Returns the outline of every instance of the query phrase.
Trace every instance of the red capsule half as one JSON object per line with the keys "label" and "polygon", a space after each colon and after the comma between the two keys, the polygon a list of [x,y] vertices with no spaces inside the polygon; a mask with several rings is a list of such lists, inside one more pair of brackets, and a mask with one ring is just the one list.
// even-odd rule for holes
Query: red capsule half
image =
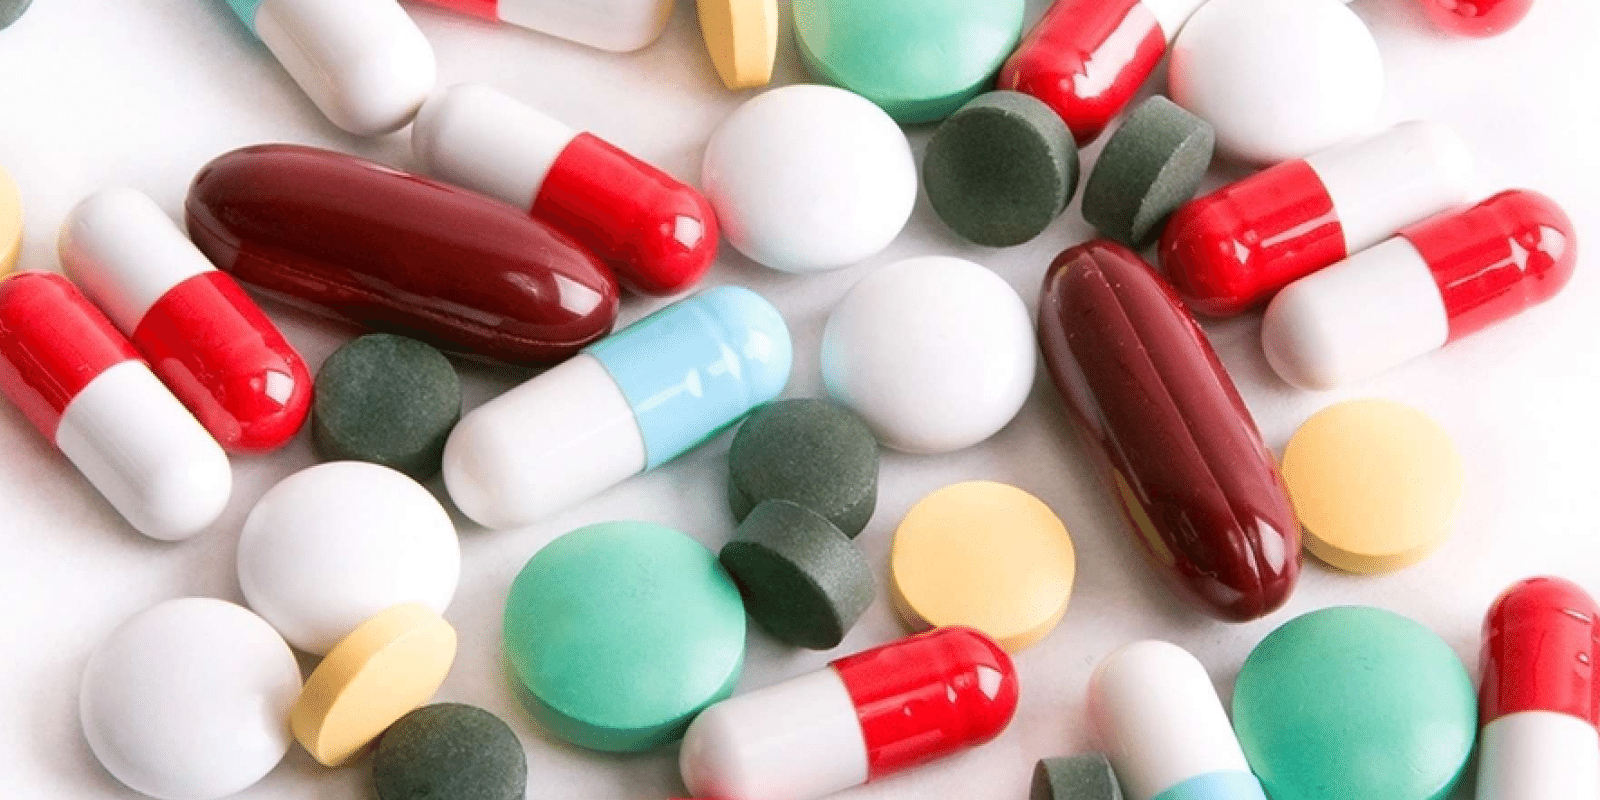
{"label": "red capsule half", "polygon": [[1509,31],[1522,21],[1531,9],[1534,0],[1417,0],[1431,19],[1440,29],[1461,36],[1480,38],[1497,36]]}

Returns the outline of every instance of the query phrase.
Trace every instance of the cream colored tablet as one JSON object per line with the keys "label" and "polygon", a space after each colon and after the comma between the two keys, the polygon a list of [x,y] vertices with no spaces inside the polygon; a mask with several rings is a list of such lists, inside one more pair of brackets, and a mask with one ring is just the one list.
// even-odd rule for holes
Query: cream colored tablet
{"label": "cream colored tablet", "polygon": [[19,255],[23,231],[23,220],[19,189],[4,168],[0,168],[0,277],[14,270]]}
{"label": "cream colored tablet", "polygon": [[772,78],[778,38],[779,9],[776,0],[702,0],[698,3],[700,22],[705,42],[714,65],[726,86],[732,90],[766,85]]}

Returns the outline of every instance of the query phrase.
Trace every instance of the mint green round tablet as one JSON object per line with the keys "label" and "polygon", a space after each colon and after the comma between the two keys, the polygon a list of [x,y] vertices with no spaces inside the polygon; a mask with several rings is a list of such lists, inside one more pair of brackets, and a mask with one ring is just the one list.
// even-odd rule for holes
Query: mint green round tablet
{"label": "mint green round tablet", "polygon": [[1237,678],[1233,703],[1234,725],[1249,764],[1274,800],[1444,800],[1461,777],[1477,733],[1477,704],[1473,684],[1455,652],[1428,628],[1392,612],[1366,607],[1337,607],[1310,613],[1289,622],[1265,638],[1250,655]]}
{"label": "mint green round tablet", "polygon": [[988,87],[1021,38],[1026,0],[797,0],[792,4],[797,42],[808,69],[817,78],[867,97],[903,125],[941,120]]}
{"label": "mint green round tablet", "polygon": [[526,705],[539,724],[569,742],[595,750],[625,752],[646,750],[679,739],[696,712],[730,695],[742,671],[746,623],[739,592],[712,552],[682,533],[657,525],[638,522],[610,522],[583,527],[552,541],[532,557],[512,584],[504,616],[505,648],[510,667],[527,691]]}

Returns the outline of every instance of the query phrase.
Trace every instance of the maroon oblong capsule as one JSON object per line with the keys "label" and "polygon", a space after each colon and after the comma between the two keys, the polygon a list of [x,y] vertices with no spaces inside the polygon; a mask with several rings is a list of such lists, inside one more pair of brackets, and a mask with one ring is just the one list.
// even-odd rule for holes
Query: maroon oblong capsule
{"label": "maroon oblong capsule", "polygon": [[600,261],[567,237],[510,206],[473,193],[339,153],[296,145],[265,145],[241,149],[219,157],[199,171],[185,204],[190,235],[217,267],[262,290],[370,328],[405,334],[453,351],[514,364],[555,364],[610,332],[618,310],[618,283]]}
{"label": "maroon oblong capsule", "polygon": [[1045,278],[1040,302],[1039,337],[1047,368],[1070,411],[1087,432],[1111,486],[1142,545],[1175,591],[1207,612],[1228,621],[1248,621],[1274,611],[1286,601],[1298,576],[1301,554],[1300,527],[1274,461],[1236,389],[1196,322],[1170,287],[1132,250],[1098,239],[1066,250],[1054,261]]}

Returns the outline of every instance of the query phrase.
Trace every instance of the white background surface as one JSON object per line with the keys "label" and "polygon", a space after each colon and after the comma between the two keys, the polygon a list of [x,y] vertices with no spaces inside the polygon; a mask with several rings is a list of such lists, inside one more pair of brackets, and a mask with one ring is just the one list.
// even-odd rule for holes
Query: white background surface
{"label": "white background surface", "polygon": [[[1569,289],[1546,307],[1366,384],[1321,396],[1292,390],[1274,378],[1261,355],[1254,316],[1207,326],[1274,449],[1312,412],[1344,396],[1386,396],[1424,407],[1452,431],[1467,460],[1467,490],[1454,536],[1432,559],[1399,574],[1371,579],[1339,575],[1311,561],[1286,610],[1243,627],[1212,622],[1173,600],[1144,564],[1043,373],[1019,419],[988,443],[946,458],[884,455],[878,513],[860,539],[882,581],[893,526],[915,500],[946,483],[977,478],[1012,482],[1040,496],[1062,515],[1079,549],[1079,580],[1071,608],[1055,634],[1019,657],[1023,703],[1009,732],[985,748],[857,792],[852,798],[1023,798],[1034,760],[1092,746],[1082,703],[1092,665],[1115,646],[1144,637],[1165,637],[1197,652],[1227,696],[1240,663],[1263,635],[1299,613],[1333,604],[1367,603],[1423,620],[1455,647],[1476,677],[1479,624],[1490,598],[1513,580],[1545,571],[1566,575],[1600,592],[1600,551],[1595,526],[1600,279],[1585,256]],[[20,22],[0,36],[0,160],[21,185],[29,229],[21,267],[56,270],[55,231],[71,205],[93,190],[120,184],[144,190],[176,216],[191,176],[206,160],[238,146],[277,140],[322,145],[406,167],[413,163],[405,133],[365,142],[345,135],[325,121],[219,0],[39,0]],[[11,406],[0,404],[0,447],[7,473],[0,483],[0,643],[0,767],[6,798],[133,797],[97,766],[78,729],[77,680],[91,648],[120,621],[160,600],[189,594],[240,600],[233,564],[238,527],[251,504],[276,480],[314,462],[306,433],[273,457],[236,459],[236,496],[216,529],[184,544],[161,544],[136,535]],[[1426,116],[1454,123],[1480,159],[1484,193],[1513,185],[1539,189],[1567,206],[1587,247],[1600,248],[1600,193],[1595,193],[1600,135],[1600,7],[1591,0],[1540,0],[1524,25],[1496,41],[1451,40],[1433,32],[1411,0],[1358,0],[1353,7],[1377,33],[1389,78],[1384,121]],[[439,698],[486,706],[509,720],[529,750],[532,796],[554,800],[664,798],[680,793],[674,749],[622,758],[581,751],[546,736],[518,708],[500,661],[500,610],[511,579],[543,542],[588,522],[631,517],[671,525],[717,548],[734,527],[724,500],[726,438],[536,527],[492,534],[464,525],[462,586],[448,615],[461,633],[460,659]],[[744,95],[724,91],[702,49],[691,2],[684,1],[661,42],[635,55],[614,55],[413,5],[412,10],[438,50],[442,82],[486,81],[693,181],[707,135]],[[1090,235],[1075,207],[1033,244],[998,252],[963,244],[940,225],[923,197],[900,240],[870,263],[803,279],[769,272],[726,248],[710,280],[748,285],[774,299],[795,329],[796,369],[787,397],[819,392],[817,348],[826,314],[845,290],[875,267],[903,257],[942,253],[974,258],[1006,277],[1032,306],[1045,268],[1054,254]],[[754,628],[742,688],[763,686],[904,634],[883,593],[838,651],[824,654],[780,648]],[[371,795],[365,766],[326,772],[298,749],[246,798],[363,798]],[[355,332],[276,306],[267,307],[313,367]],[[524,376],[463,363],[469,405],[476,405]],[[802,81],[786,16],[777,82]],[[622,313],[629,322],[661,303],[628,297]],[[919,154],[928,129],[910,132]],[[1030,25],[1046,3],[1030,0]]]}

